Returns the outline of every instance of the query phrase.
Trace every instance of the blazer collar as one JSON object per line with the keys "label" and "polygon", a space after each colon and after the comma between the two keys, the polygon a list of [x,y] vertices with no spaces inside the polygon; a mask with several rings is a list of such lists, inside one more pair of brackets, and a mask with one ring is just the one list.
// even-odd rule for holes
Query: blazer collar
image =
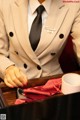
{"label": "blazer collar", "polygon": [[[63,8],[64,5],[62,1],[58,0],[52,0],[52,8],[51,6],[50,11],[52,10],[51,14],[49,15],[54,17],[49,17],[46,23],[46,24],[43,29],[41,40],[35,52],[34,53],[30,45],[28,35],[27,36],[28,31],[27,18],[27,7],[26,7],[28,4],[28,0],[14,0],[15,2],[16,3],[11,5],[12,7],[12,13],[14,17],[13,18],[15,28],[17,36],[18,36],[18,39],[22,47],[26,53],[35,63],[40,64],[40,63],[37,57],[39,55],[46,49],[53,39],[57,32],[59,28],[62,23],[65,16],[67,12],[67,9],[64,10],[62,16],[61,13],[57,20],[58,21],[60,21],[56,23],[56,26],[55,23],[55,17],[56,13],[60,12],[61,8]],[[42,47],[45,41],[46,44],[45,47],[42,48]],[[56,31],[54,31],[54,24],[55,26]],[[49,26],[48,27],[48,28],[45,27]],[[53,13],[54,10],[54,15]],[[50,38],[50,42],[49,40]]]}
{"label": "blazer collar", "polygon": [[[37,56],[42,55],[40,54],[44,52],[42,51],[45,51],[52,42],[58,31],[61,26],[61,25],[63,22],[66,15],[68,11],[68,10],[67,6],[66,8],[63,2],[61,0],[59,3],[59,0],[53,0],[52,3],[52,7],[51,5],[49,16],[44,26],[43,27],[41,37],[41,39],[35,52],[35,53]],[[45,44],[44,48],[43,45],[43,44]],[[53,13],[54,11],[54,15]]]}
{"label": "blazer collar", "polygon": [[28,23],[27,25],[28,19],[26,18],[28,18],[27,14],[28,10],[27,12],[28,8],[27,9],[28,4],[28,0],[22,0],[18,1],[20,0],[15,0],[15,3],[13,4],[11,4],[12,12],[13,20],[16,33],[17,37],[18,37],[18,41],[27,55],[29,56],[29,58],[37,64],[41,64],[40,63],[35,53],[32,49],[29,41],[28,32]]}

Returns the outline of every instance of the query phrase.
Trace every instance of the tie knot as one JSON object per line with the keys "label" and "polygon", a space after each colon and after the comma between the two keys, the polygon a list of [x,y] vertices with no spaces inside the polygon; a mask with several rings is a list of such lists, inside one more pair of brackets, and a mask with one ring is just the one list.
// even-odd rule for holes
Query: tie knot
{"label": "tie knot", "polygon": [[38,14],[42,14],[42,13],[45,9],[43,5],[40,5],[36,10]]}

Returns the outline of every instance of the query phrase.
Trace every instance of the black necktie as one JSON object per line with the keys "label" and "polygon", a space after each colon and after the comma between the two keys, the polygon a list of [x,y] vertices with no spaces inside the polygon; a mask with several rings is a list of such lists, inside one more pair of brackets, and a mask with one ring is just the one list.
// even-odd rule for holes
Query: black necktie
{"label": "black necktie", "polygon": [[44,6],[40,5],[36,10],[37,11],[37,15],[32,24],[32,25],[29,37],[31,45],[33,50],[35,51],[35,49],[36,49],[39,42],[41,33],[42,25],[42,14],[45,9]]}

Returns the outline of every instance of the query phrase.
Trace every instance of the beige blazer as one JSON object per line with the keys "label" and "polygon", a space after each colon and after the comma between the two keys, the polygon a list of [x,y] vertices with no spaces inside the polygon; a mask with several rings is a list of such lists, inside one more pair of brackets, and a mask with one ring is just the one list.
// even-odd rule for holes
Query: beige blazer
{"label": "beige blazer", "polygon": [[49,16],[42,30],[41,38],[37,48],[35,52],[32,49],[29,40],[28,31],[28,27],[27,23],[28,23],[27,9],[28,4],[28,0],[0,0],[0,72],[1,76],[3,76],[6,68],[14,64],[20,68],[26,75],[29,78],[27,79],[35,78],[43,76],[53,75],[54,74],[58,74],[62,73],[58,59],[66,43],[66,40],[70,32],[73,38],[74,49],[76,53],[78,59],[80,62],[80,3],[64,3],[60,0],[52,0],[52,4],[50,8],[50,11]]}

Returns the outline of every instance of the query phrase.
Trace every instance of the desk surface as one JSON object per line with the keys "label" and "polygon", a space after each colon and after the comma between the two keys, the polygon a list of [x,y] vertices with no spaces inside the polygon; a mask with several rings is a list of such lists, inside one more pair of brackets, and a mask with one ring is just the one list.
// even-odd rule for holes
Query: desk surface
{"label": "desk surface", "polygon": [[[8,87],[2,82],[1,81],[0,86],[1,90],[2,88],[3,96],[8,106],[10,105],[14,105],[14,103],[16,99],[16,88],[12,88],[14,89]],[[27,87],[33,87],[38,85],[42,85],[46,83],[49,79],[56,78],[58,78],[62,76],[62,74],[59,75],[49,76],[41,78],[32,79],[28,81]]]}
{"label": "desk surface", "polygon": [[[16,89],[13,89],[9,88],[2,82],[0,85],[1,88],[3,93],[4,97],[6,100],[8,104],[7,107],[0,109],[0,114],[6,114],[6,116],[7,120],[80,120],[80,93],[78,93],[67,95],[62,95],[62,94],[60,95],[52,96],[45,100],[33,102],[32,103],[28,103],[14,106],[15,105],[13,105],[16,98]],[[53,76],[31,80],[28,82],[28,87],[38,85],[44,84],[46,81],[52,78],[57,78],[63,76],[61,75],[56,75],[58,76]]]}
{"label": "desk surface", "polygon": [[[0,82],[0,87],[2,90],[3,96],[7,104],[7,106],[14,105],[14,103],[16,99],[16,88],[12,88],[14,89],[8,87],[2,82]],[[32,79],[28,81],[27,87],[33,87],[39,85],[45,84],[49,79],[55,78],[59,78],[64,74],[61,74],[57,75],[49,76],[41,78]],[[75,73],[80,73],[79,71]],[[62,95],[62,94],[61,93],[61,95]],[[55,96],[55,95],[54,94],[54,96]],[[58,95],[57,94],[57,96],[58,96]]]}

